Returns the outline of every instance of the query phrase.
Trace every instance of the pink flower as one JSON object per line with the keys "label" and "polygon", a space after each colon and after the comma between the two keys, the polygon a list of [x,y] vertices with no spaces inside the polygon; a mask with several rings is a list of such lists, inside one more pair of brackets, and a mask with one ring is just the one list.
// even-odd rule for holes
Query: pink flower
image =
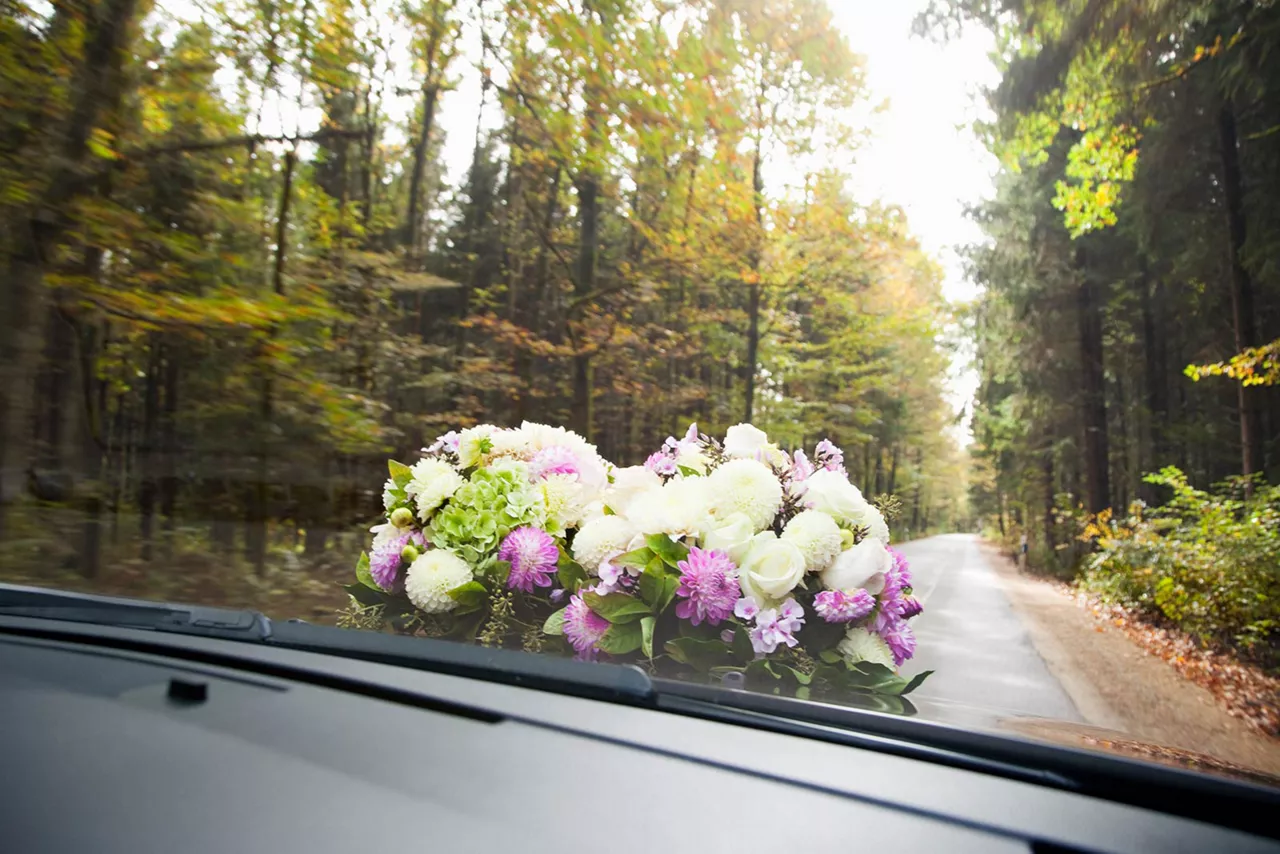
{"label": "pink flower", "polygon": [[403,582],[403,574],[400,570],[404,562],[402,554],[405,546],[411,543],[424,552],[427,547],[423,535],[419,532],[413,531],[392,539],[372,550],[369,556],[369,564],[370,574],[379,587],[389,592],[398,592]]}
{"label": "pink flower", "polygon": [[810,462],[802,450],[797,449],[793,455],[790,473],[790,479],[792,483],[797,484],[801,483],[814,473],[815,468],[812,462]]}
{"label": "pink flower", "polygon": [[511,569],[508,578],[508,587],[532,594],[534,586],[551,587],[551,577],[556,572],[559,552],[554,539],[544,531],[531,527],[522,527],[513,531],[504,539],[497,553],[498,559],[511,563]]}
{"label": "pink flower", "polygon": [[792,599],[788,599],[778,610],[768,609],[759,611],[755,618],[755,625],[750,634],[753,649],[758,656],[772,654],[780,644],[793,648],[799,643],[793,635],[802,627],[804,620],[802,607]]}
{"label": "pink flower", "polygon": [[713,625],[719,624],[733,612],[740,595],[737,568],[724,552],[717,550],[706,550],[695,547],[690,549],[687,558],[678,562],[677,566],[682,572],[676,594],[686,599],[676,605],[676,615],[682,619],[688,619],[695,627],[705,620]]}
{"label": "pink flower", "polygon": [[755,619],[760,610],[757,601],[750,597],[744,597],[735,604],[734,611],[734,615],[745,621],[749,621]]}
{"label": "pink flower", "polygon": [[877,629],[877,631],[888,646],[893,656],[896,665],[900,666],[906,661],[913,657],[916,647],[916,639],[913,631],[906,621],[898,619],[884,630]]}
{"label": "pink flower", "polygon": [[594,659],[597,652],[596,645],[610,627],[610,623],[602,617],[591,611],[579,594],[574,594],[565,609],[563,627],[564,636],[577,653],[579,658]]}
{"label": "pink flower", "polygon": [[644,467],[661,476],[668,477],[673,476],[678,473],[678,468],[674,459],[662,451],[658,451],[650,455],[646,460]]}
{"label": "pink flower", "polygon": [[564,446],[549,446],[537,452],[533,457],[529,464],[530,477],[534,480],[542,480],[551,475],[559,474],[581,476],[581,462],[577,455],[569,448]]}
{"label": "pink flower", "polygon": [[824,439],[816,445],[814,463],[824,469],[845,473],[843,450],[828,440]]}
{"label": "pink flower", "polygon": [[875,599],[864,589],[858,589],[851,594],[838,590],[825,590],[816,595],[814,603],[815,610],[827,623],[846,623],[861,619],[869,614],[875,606]]}

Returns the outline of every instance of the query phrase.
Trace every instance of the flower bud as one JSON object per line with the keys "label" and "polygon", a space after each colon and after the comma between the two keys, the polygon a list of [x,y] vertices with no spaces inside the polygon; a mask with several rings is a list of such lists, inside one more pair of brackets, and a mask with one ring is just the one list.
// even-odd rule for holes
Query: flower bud
{"label": "flower bud", "polygon": [[846,529],[841,529],[842,550],[846,550],[852,547],[855,543],[855,537],[853,531]]}
{"label": "flower bud", "polygon": [[398,528],[403,529],[411,527],[414,521],[414,516],[411,510],[401,506],[391,513],[390,520],[391,524]]}
{"label": "flower bud", "polygon": [[405,545],[401,552],[401,559],[407,564],[413,563],[420,555],[419,550],[411,543]]}
{"label": "flower bud", "polygon": [[922,612],[923,608],[920,602],[912,595],[906,595],[901,598],[900,615],[903,619],[910,619],[918,615]]}

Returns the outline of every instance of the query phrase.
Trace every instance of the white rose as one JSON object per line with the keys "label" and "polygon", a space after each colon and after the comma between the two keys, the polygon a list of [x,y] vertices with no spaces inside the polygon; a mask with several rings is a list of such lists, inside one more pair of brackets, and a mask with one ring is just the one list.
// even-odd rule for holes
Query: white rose
{"label": "white rose", "polygon": [[868,538],[840,554],[832,565],[821,573],[822,582],[828,589],[850,591],[861,588],[876,596],[884,590],[885,574],[892,566],[893,559],[883,544],[875,538]]}
{"label": "white rose", "polygon": [[811,508],[827,513],[839,522],[850,522],[861,516],[868,505],[858,488],[849,482],[846,476],[838,472],[823,469],[812,474],[805,482],[804,502]]}
{"label": "white rose", "polygon": [[742,423],[729,428],[726,434],[723,447],[726,454],[731,457],[755,459],[757,453],[768,444],[768,435],[751,424]]}
{"label": "white rose", "polygon": [[750,518],[746,514],[740,512],[731,514],[708,533],[704,538],[703,547],[709,550],[718,550],[724,552],[735,564],[740,565],[746,556],[751,544],[755,530]]}
{"label": "white rose", "polygon": [[775,604],[787,596],[798,584],[805,572],[805,560],[803,555],[793,543],[780,539],[771,532],[762,532],[753,538],[746,556],[739,568],[739,579],[744,596],[754,598],[762,607]]}

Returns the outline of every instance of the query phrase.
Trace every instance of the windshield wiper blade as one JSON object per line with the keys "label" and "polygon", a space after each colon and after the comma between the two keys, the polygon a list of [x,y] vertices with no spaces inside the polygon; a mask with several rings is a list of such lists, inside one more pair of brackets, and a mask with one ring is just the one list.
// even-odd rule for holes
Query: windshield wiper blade
{"label": "windshield wiper blade", "polygon": [[271,621],[261,613],[255,611],[149,602],[6,584],[0,584],[0,616],[26,617],[88,623],[214,637],[262,641],[270,640],[273,633]]}

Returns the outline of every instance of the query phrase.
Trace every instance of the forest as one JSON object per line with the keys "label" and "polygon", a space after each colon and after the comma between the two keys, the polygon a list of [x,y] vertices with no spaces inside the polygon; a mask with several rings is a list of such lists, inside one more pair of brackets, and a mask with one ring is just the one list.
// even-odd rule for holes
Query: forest
{"label": "forest", "polygon": [[[514,426],[527,419],[572,427],[621,464],[634,464],[694,420],[708,434],[750,420],[791,448],[828,436],[845,448],[851,476],[868,495],[896,495],[898,537],[965,525],[965,466],[945,385],[960,319],[941,297],[941,268],[921,249],[899,207],[856,197],[842,169],[856,157],[872,104],[863,69],[819,0],[204,0],[167,4],[125,0],[13,0],[0,11],[0,372],[0,562],[7,578],[241,603],[294,577],[343,578],[375,514],[387,458],[410,459],[441,432],[482,422]],[[1186,389],[1194,406],[1173,395],[1177,363],[1217,352],[1219,231],[1191,217],[1160,238],[1185,250],[1187,233],[1206,245],[1186,263],[1213,284],[1184,294],[1172,271],[1154,266],[1145,285],[1179,295],[1152,323],[1185,324],[1190,306],[1215,322],[1160,335],[1171,425],[1155,445],[1125,408],[1147,390],[1104,382],[1117,498],[1132,478],[1120,448],[1196,447],[1194,462],[1218,473],[1230,460],[1203,445],[1204,431],[1225,435],[1227,387],[1214,381]],[[1118,285],[1124,246],[1090,254],[1099,271],[1087,306],[1114,358],[1143,359],[1120,302],[1151,302]],[[1018,502],[1046,413],[1009,412],[1033,431],[984,421],[984,442],[999,455],[1001,495]],[[1048,170],[1009,178],[989,222],[1052,214],[1036,207]],[[1013,322],[1016,300],[993,281],[983,327]],[[1066,461],[1073,421],[1062,415],[1053,490],[1082,478]],[[1236,114],[1241,136],[1265,122],[1263,108],[1241,98]],[[1211,193],[1209,151],[1181,192]],[[1020,400],[1013,372],[983,394]],[[1058,263],[1046,248],[1018,243],[1015,251]],[[1256,182],[1266,165],[1244,157],[1240,168]],[[1036,300],[1036,310],[1069,312],[1075,304]],[[1250,220],[1249,247],[1266,235],[1262,219]],[[1006,343],[1000,365],[1016,366],[1020,356]],[[1036,328],[1060,329],[1058,316],[1044,313]]]}
{"label": "forest", "polygon": [[994,33],[1001,83],[987,94],[989,117],[978,129],[1001,164],[993,197],[972,211],[988,238],[968,252],[969,274],[984,290],[963,319],[976,351],[980,385],[975,404],[972,486],[973,507],[1010,543],[1029,537],[1031,565],[1068,577],[1083,571],[1091,584],[1198,632],[1251,642],[1276,635],[1280,586],[1280,531],[1275,484],[1280,474],[1280,276],[1280,50],[1280,5],[1233,0],[936,0],[915,23],[920,35],[945,41],[968,26]]}

